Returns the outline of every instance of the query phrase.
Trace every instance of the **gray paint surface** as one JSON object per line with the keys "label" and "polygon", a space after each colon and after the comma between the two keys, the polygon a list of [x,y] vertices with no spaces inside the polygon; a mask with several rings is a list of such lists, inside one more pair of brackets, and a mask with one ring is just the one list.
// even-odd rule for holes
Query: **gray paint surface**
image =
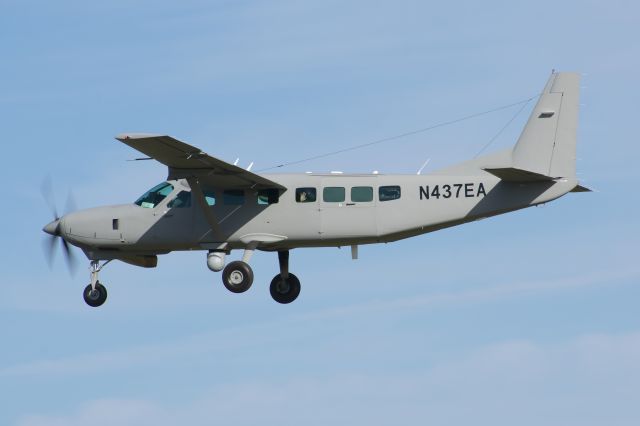
{"label": "gray paint surface", "polygon": [[[153,209],[131,204],[83,210],[66,215],[60,220],[62,238],[83,249],[91,260],[131,259],[137,256],[161,254],[176,250],[209,249],[228,244],[228,248],[244,248],[251,245],[266,251],[308,247],[353,245],[393,241],[548,202],[576,189],[575,161],[579,75],[574,73],[552,73],[519,139],[513,148],[466,162],[426,175],[273,174],[258,175],[209,156],[201,150],[167,136],[129,134],[118,136],[118,140],[168,165],[168,180],[174,187],[174,191]],[[243,205],[225,205],[222,194],[225,189],[243,190],[245,198]],[[258,190],[275,187],[280,194],[277,204],[258,204]],[[373,200],[363,202],[350,200],[351,187],[373,187]],[[344,202],[325,202],[322,196],[325,187],[345,187]],[[382,202],[378,196],[379,187],[394,185],[401,187],[401,198]],[[296,188],[317,188],[317,201],[302,203],[295,200]],[[171,202],[181,191],[192,191],[191,206],[182,208],[168,208]],[[214,192],[217,198],[215,206],[204,206],[201,191]],[[114,230],[114,218],[119,225]]]}

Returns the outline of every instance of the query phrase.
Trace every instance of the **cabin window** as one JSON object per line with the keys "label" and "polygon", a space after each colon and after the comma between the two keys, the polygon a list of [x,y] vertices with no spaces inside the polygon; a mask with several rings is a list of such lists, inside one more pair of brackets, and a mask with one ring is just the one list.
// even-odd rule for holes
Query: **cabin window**
{"label": "cabin window", "polygon": [[206,202],[208,206],[214,206],[216,203],[216,199],[215,192],[211,190],[206,190],[202,192],[204,193],[203,194]]}
{"label": "cabin window", "polygon": [[267,189],[262,189],[257,192],[257,203],[260,205],[267,205],[271,204],[278,203],[279,199],[279,193],[278,189],[272,188]]}
{"label": "cabin window", "polygon": [[296,202],[302,203],[315,202],[317,198],[317,192],[316,188],[308,187],[302,188],[297,188],[295,194]]}
{"label": "cabin window", "polygon": [[373,201],[373,188],[368,186],[360,186],[356,187],[351,187],[351,202],[369,202]]}
{"label": "cabin window", "polygon": [[181,191],[175,198],[168,203],[168,208],[185,208],[191,206],[191,192],[187,191]]}
{"label": "cabin window", "polygon": [[244,190],[224,190],[223,195],[224,205],[240,205],[244,204]]}
{"label": "cabin window", "polygon": [[345,187],[325,187],[323,190],[323,202],[345,202]]}
{"label": "cabin window", "polygon": [[154,208],[159,204],[173,191],[174,187],[167,182],[164,182],[154,187],[141,196],[138,200],[134,201],[136,205],[146,208]]}
{"label": "cabin window", "polygon": [[383,202],[388,201],[399,199],[401,195],[401,190],[400,186],[380,186],[379,189],[379,201]]}

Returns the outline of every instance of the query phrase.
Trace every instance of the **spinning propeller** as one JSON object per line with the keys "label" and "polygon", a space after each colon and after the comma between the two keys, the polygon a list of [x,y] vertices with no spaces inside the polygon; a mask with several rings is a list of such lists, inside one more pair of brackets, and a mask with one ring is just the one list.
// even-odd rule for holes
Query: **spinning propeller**
{"label": "spinning propeller", "polygon": [[[41,190],[43,197],[52,212],[53,220],[43,228],[43,231],[50,235],[44,243],[44,247],[50,269],[54,260],[56,249],[56,239],[59,238],[61,243],[65,259],[70,272],[73,273],[75,269],[75,260],[69,244],[64,238],[62,232],[62,223],[63,217],[59,215],[55,203],[55,198],[50,177],[44,180]],[[76,210],[75,202],[70,191],[65,208],[66,213]]]}

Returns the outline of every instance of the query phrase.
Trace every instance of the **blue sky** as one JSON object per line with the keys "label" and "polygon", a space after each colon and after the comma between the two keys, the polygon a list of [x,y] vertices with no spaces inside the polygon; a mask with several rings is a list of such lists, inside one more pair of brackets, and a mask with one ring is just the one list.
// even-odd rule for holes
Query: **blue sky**
{"label": "blue sky", "polygon": [[[6,209],[0,290],[0,366],[1,424],[27,426],[52,425],[297,424],[481,424],[636,425],[640,419],[640,344],[638,240],[639,224],[637,117],[640,8],[632,1],[428,2],[164,1],[50,2],[4,0],[0,7],[0,101]],[[152,162],[126,162],[139,155],[112,138],[125,130],[169,133],[227,161],[254,162],[256,169],[398,134],[524,99],[540,91],[552,68],[584,72],[578,148],[578,176],[597,193],[571,194],[551,204],[387,245],[361,247],[358,262],[344,249],[295,250],[291,255],[291,269],[302,279],[302,295],[293,305],[279,306],[270,299],[267,286],[278,267],[275,254],[259,253],[251,260],[257,278],[250,292],[232,295],[206,267],[204,252],[175,253],[161,258],[157,269],[145,270],[114,262],[100,276],[109,288],[109,301],[100,309],[89,309],[80,295],[88,280],[84,258],[77,274],[70,278],[59,255],[50,271],[42,253],[42,227],[51,217],[39,191],[44,176],[52,174],[60,209],[71,189],[80,208],[128,202],[165,177],[165,168]],[[516,111],[512,109],[397,141],[288,168],[289,172],[338,170],[413,173],[430,157],[429,171],[474,156]],[[488,151],[513,144],[526,118],[525,110]]]}

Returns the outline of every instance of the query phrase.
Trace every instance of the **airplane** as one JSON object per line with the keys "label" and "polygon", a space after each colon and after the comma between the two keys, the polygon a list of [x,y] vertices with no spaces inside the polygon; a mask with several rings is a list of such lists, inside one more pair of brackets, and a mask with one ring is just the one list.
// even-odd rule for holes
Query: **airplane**
{"label": "airplane", "polygon": [[[99,272],[114,259],[145,268],[157,267],[159,256],[177,250],[207,250],[206,263],[210,270],[222,273],[222,283],[231,293],[244,293],[252,286],[254,274],[249,262],[255,251],[277,252],[280,272],[270,282],[270,294],[277,303],[288,304],[297,299],[301,289],[300,281],[289,269],[289,251],[298,248],[351,246],[353,259],[357,258],[359,245],[391,242],[549,202],[571,192],[589,192],[576,178],[576,148],[580,74],[553,71],[514,147],[423,175],[318,173],[260,175],[209,155],[197,148],[166,135],[122,134],[115,139],[168,166],[168,178],[147,191],[133,203],[80,210],[55,218],[42,229],[50,235],[52,247],[55,239],[61,238],[64,251],[69,256],[69,244],[81,248],[90,262],[90,282],[83,291],[84,301],[91,307],[101,306],[107,300],[107,290],[99,280]],[[231,250],[243,250],[242,258],[225,264]]]}

